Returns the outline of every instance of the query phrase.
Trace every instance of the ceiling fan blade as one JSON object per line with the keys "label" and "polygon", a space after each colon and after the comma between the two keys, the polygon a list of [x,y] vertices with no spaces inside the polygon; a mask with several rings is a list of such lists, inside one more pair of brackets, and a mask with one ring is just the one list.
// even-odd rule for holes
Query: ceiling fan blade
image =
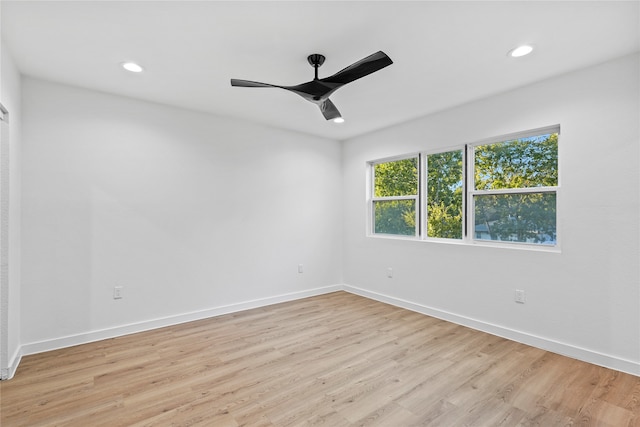
{"label": "ceiling fan blade", "polygon": [[341,117],[341,115],[336,106],[332,102],[331,100],[327,99],[319,105],[320,109],[326,120],[330,120]]}
{"label": "ceiling fan blade", "polygon": [[383,51],[379,51],[349,66],[329,77],[321,79],[319,80],[323,82],[343,85],[349,83],[379,70],[393,63],[393,62]]}
{"label": "ceiling fan blade", "polygon": [[321,97],[330,89],[328,89],[318,81],[313,81],[294,86],[281,86],[258,82],[235,79],[231,79],[231,85],[239,87],[270,87],[284,89],[301,96],[305,99],[312,102],[317,103],[322,100]]}
{"label": "ceiling fan blade", "polygon": [[244,87],[270,87],[281,88],[281,86],[258,82],[245,80],[235,79],[231,79],[231,86]]}

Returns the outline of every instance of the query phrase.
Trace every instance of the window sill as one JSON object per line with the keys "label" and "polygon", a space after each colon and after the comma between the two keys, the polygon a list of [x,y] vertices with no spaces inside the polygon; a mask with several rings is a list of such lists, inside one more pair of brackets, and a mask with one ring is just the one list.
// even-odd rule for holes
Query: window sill
{"label": "window sill", "polygon": [[471,247],[479,247],[505,249],[514,250],[553,253],[562,253],[559,246],[538,245],[518,243],[468,240],[442,239],[423,239],[413,236],[385,235],[383,234],[368,234],[367,237],[375,239],[403,241],[408,241],[421,243],[453,245]]}

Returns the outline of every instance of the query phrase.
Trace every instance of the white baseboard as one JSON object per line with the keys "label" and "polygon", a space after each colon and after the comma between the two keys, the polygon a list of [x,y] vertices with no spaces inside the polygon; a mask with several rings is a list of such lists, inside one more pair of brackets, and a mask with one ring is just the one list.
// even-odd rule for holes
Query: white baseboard
{"label": "white baseboard", "polygon": [[[36,342],[23,344],[19,350],[19,355],[12,365],[14,374],[22,355],[29,355],[73,346],[164,327],[251,309],[338,291],[344,290],[340,284],[297,292],[283,294],[272,297],[257,299],[199,311],[187,313],[104,329],[98,330]],[[9,378],[13,377],[12,373]]]}
{"label": "white baseboard", "polygon": [[237,303],[194,312],[187,313],[130,324],[42,341],[25,344],[18,349],[12,358],[9,367],[1,373],[9,379],[13,377],[23,356],[97,341],[178,324],[275,304],[343,290],[347,292],[437,318],[508,339],[594,364],[634,375],[640,376],[640,362],[629,360],[541,337],[426,306],[421,304],[347,285],[334,285],[330,286]]}
{"label": "white baseboard", "polygon": [[437,318],[521,343],[583,361],[630,374],[640,376],[640,361],[629,360],[579,347],[569,344],[530,334],[456,314],[371,291],[348,285],[343,285],[343,289],[348,292],[371,299]]}
{"label": "white baseboard", "polygon": [[19,347],[11,358],[9,364],[7,368],[3,368],[0,374],[0,380],[6,380],[11,379],[15,374],[18,366],[23,356],[21,347]]}

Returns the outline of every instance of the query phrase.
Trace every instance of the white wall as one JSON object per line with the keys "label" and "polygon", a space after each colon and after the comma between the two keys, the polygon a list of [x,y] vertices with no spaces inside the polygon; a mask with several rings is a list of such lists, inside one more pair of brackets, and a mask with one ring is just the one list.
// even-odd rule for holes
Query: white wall
{"label": "white wall", "polygon": [[[341,150],[338,142],[66,86],[25,77],[23,84],[23,212],[22,341],[28,353],[196,318],[331,290],[341,283]],[[113,300],[113,287],[124,286],[124,299]],[[304,273],[298,274],[298,264],[304,264]]]}
{"label": "white wall", "polygon": [[8,146],[9,156],[9,208],[8,213],[9,229],[8,241],[3,241],[3,247],[8,244],[8,297],[5,306],[0,309],[7,310],[6,316],[7,322],[1,326],[6,339],[6,355],[0,356],[0,364],[0,368],[8,370],[3,373],[10,377],[14,374],[19,360],[20,338],[21,331],[20,324],[21,291],[20,287],[21,261],[21,158],[21,91],[20,74],[14,63],[9,51],[3,43],[0,47],[0,101],[9,112],[9,142]]}
{"label": "white wall", "polygon": [[[635,55],[549,80],[347,141],[343,148],[344,202],[344,281],[356,292],[593,362],[640,374],[639,175],[639,57]],[[557,124],[561,126],[560,157],[559,231],[562,240],[561,253],[554,253],[383,239],[366,237],[366,162],[379,158],[481,140],[487,138]],[[517,304],[513,301],[515,288],[526,290],[526,305]],[[386,278],[386,267],[394,268],[394,278]]]}
{"label": "white wall", "polygon": [[[23,79],[22,194],[22,343],[26,353],[336,289],[342,284],[349,290],[599,364],[640,374],[639,207],[639,59],[636,55],[563,76],[341,143],[31,79]],[[371,238],[365,236],[366,161],[378,158],[462,143],[560,123],[560,227],[563,251],[554,253]],[[528,292],[525,306],[512,301],[515,287]],[[124,300],[111,299],[114,285],[124,285]],[[386,267],[394,267],[394,278],[386,278]],[[304,264],[305,273],[297,274],[299,263]]]}

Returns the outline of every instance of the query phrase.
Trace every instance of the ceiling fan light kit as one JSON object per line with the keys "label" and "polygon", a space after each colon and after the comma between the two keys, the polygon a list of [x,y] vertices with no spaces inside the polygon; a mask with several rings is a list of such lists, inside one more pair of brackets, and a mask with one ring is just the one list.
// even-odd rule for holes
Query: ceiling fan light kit
{"label": "ceiling fan light kit", "polygon": [[525,56],[529,54],[533,51],[533,46],[529,45],[521,45],[509,51],[507,55],[513,58],[517,58]]}
{"label": "ceiling fan light kit", "polygon": [[384,52],[379,51],[337,72],[333,75],[322,79],[318,78],[318,69],[325,61],[325,56],[318,54],[309,55],[307,59],[309,63],[314,69],[314,79],[308,82],[293,86],[283,86],[238,79],[231,79],[231,85],[238,87],[271,87],[284,89],[290,91],[319,106],[320,110],[326,120],[333,120],[339,123],[342,116],[336,107],[329,98],[331,94],[344,85],[377,71],[394,63]]}
{"label": "ceiling fan light kit", "polygon": [[138,64],[134,62],[125,62],[121,63],[121,67],[130,72],[136,73],[140,73],[145,70],[144,69],[143,67]]}

